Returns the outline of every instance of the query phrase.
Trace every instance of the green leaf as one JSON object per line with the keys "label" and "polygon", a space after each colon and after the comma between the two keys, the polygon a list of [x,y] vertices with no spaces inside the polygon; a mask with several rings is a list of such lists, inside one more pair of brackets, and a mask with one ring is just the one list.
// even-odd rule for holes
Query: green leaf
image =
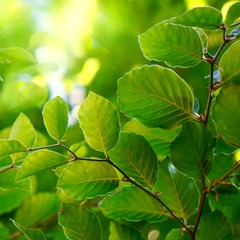
{"label": "green leaf", "polygon": [[110,235],[109,240],[143,240],[145,239],[141,233],[136,230],[120,224],[121,223],[115,222],[111,222],[110,233]]}
{"label": "green leaf", "polygon": [[240,17],[240,2],[235,2],[235,4],[234,2],[228,10],[227,15],[225,20],[225,24],[228,26],[229,26],[233,23],[236,22],[234,21]]}
{"label": "green leaf", "polygon": [[240,195],[240,191],[236,188],[234,186],[235,190],[228,191],[224,190],[217,190],[217,200],[216,197],[216,193],[209,194],[208,196],[210,200],[209,202],[210,206],[213,210],[217,209],[223,213],[228,219],[231,223],[240,223],[240,217],[239,219],[240,213],[240,207],[239,203]]}
{"label": "green leaf", "polygon": [[240,41],[237,41],[230,46],[227,51],[225,51],[220,60],[220,62],[219,64],[221,72],[222,80],[224,82],[231,80],[235,80],[239,79],[240,75]]}
{"label": "green leaf", "polygon": [[66,103],[61,97],[57,96],[46,103],[43,109],[43,117],[45,126],[50,136],[54,139],[58,141],[62,139],[64,136],[66,132],[68,124],[68,108]]}
{"label": "green leaf", "polygon": [[68,160],[66,156],[56,152],[48,150],[44,149],[46,150],[39,150],[32,153],[25,159],[18,172],[17,177],[17,181],[20,181],[25,179],[35,174],[37,174],[49,169],[55,168],[59,166],[68,162]]}
{"label": "green leaf", "polygon": [[218,211],[214,211],[208,215],[202,217],[198,228],[196,236],[196,240],[210,239],[213,240],[222,240],[231,239],[232,233],[232,228],[226,217],[219,212]]}
{"label": "green leaf", "polygon": [[0,176],[0,188],[6,189],[13,188],[25,190],[31,190],[31,184],[30,179],[28,179],[25,181],[17,182],[15,181],[18,170],[14,168],[13,168],[1,173]]}
{"label": "green leaf", "polygon": [[11,220],[16,227],[23,233],[27,240],[44,240],[46,239],[42,231],[38,230],[39,229],[34,229],[26,228],[22,226],[18,223],[15,221],[11,219]]}
{"label": "green leaf", "polygon": [[183,236],[183,230],[181,229],[172,229],[166,237],[165,240],[189,240],[188,234],[186,233],[185,232]]}
{"label": "green leaf", "polygon": [[0,139],[0,158],[2,158],[9,155],[16,153],[22,152],[26,152],[27,150],[25,146],[19,141],[18,140],[14,140]]}
{"label": "green leaf", "polygon": [[220,11],[215,8],[207,6],[203,6],[205,7],[196,7],[188,11],[177,17],[171,19],[169,20],[173,23],[180,24],[186,26],[196,27],[201,28],[207,30],[213,30],[218,29],[222,22],[222,15]]}
{"label": "green leaf", "polygon": [[23,64],[33,64],[35,63],[35,59],[33,57],[29,52],[24,49],[17,47],[12,47],[10,48],[1,48],[0,51],[0,63],[5,64],[14,64],[15,62]]}
{"label": "green leaf", "polygon": [[212,117],[216,124],[217,130],[222,134],[223,140],[229,144],[234,146],[240,148],[240,123],[239,125],[240,119],[240,107],[239,109],[240,102],[240,98],[239,94],[240,90],[240,80],[236,81],[230,81],[229,83],[222,87],[220,92],[215,101],[212,112]]}
{"label": "green leaf", "polygon": [[134,133],[143,136],[150,144],[157,155],[158,159],[162,160],[163,159],[170,154],[170,144],[178,135],[180,131],[180,128],[167,130],[159,128],[149,128],[139,122],[135,119],[132,119],[124,125],[123,129],[125,132]]}
{"label": "green leaf", "polygon": [[202,60],[202,53],[203,55],[202,43],[197,31],[192,28],[174,24],[164,22],[156,25],[146,31],[139,36],[139,40],[142,51],[144,55],[148,60],[165,61],[166,64],[170,66],[188,67],[198,65]]}
{"label": "green leaf", "polygon": [[194,178],[200,179],[204,176],[207,175],[211,168],[211,162],[213,155],[213,149],[215,141],[213,136],[207,129],[207,128],[200,123],[196,122],[187,122],[183,127],[180,134],[171,145],[170,150],[172,161],[175,167],[182,172],[187,175]]}
{"label": "green leaf", "polygon": [[62,226],[64,230],[64,232],[68,239],[75,240],[97,240],[101,239],[101,235],[103,230],[100,222],[97,216],[86,209],[83,208],[83,207],[70,204],[64,204],[63,206],[63,210],[59,215],[59,222]]}
{"label": "green leaf", "polygon": [[20,224],[26,227],[30,227],[33,226],[38,223],[45,220],[52,215],[57,213],[60,207],[60,203],[58,198],[56,194],[54,193],[49,193],[45,192],[45,193],[41,192],[43,193],[38,193],[25,200],[23,204],[21,206],[17,211],[15,215],[14,220],[18,222]]}
{"label": "green leaf", "polygon": [[118,139],[118,134],[120,129],[118,115],[115,105],[111,103],[106,99],[92,92],[90,92],[88,96],[85,100],[80,107],[78,114],[79,118],[79,122],[84,134],[86,140],[90,147],[98,151],[107,153],[109,149],[111,149],[117,143]]}
{"label": "green leaf", "polygon": [[131,133],[125,133],[121,132],[119,140],[115,147],[109,151],[109,156],[112,162],[113,162],[128,176],[134,179],[140,184],[145,187],[152,189],[157,177],[157,157],[155,153],[147,141],[141,136]]}
{"label": "green leaf", "polygon": [[166,214],[161,204],[141,190],[133,186],[125,186],[118,192],[105,198],[101,205],[104,215],[111,219],[117,220],[124,219],[128,221],[132,221],[135,222],[145,220],[151,222],[160,222],[165,219],[164,214]]}
{"label": "green leaf", "polygon": [[10,239],[10,234],[7,228],[0,222],[0,239],[7,239],[5,240]]}
{"label": "green leaf", "polygon": [[137,68],[126,74],[118,80],[118,98],[122,111],[129,117],[133,117],[135,118],[148,127],[155,127],[170,128],[180,124],[183,120],[189,119],[192,115],[194,103],[193,95],[187,83],[173,71],[169,69],[154,65],[150,66],[144,66],[141,68]]}
{"label": "green leaf", "polygon": [[79,200],[83,200],[87,198],[89,199],[94,198],[98,196],[103,196],[112,191],[118,187],[118,177],[114,169],[108,163],[104,162],[75,161],[71,163],[65,168],[60,176],[57,187],[61,189],[68,195],[72,198]]}
{"label": "green leaf", "polygon": [[193,180],[193,179],[185,177],[181,172],[176,169],[168,159],[166,159],[160,164],[158,172],[158,179],[155,186],[156,190],[161,193],[160,198],[168,207],[175,212],[177,216],[186,220],[197,212],[199,197],[199,193],[197,188]]}

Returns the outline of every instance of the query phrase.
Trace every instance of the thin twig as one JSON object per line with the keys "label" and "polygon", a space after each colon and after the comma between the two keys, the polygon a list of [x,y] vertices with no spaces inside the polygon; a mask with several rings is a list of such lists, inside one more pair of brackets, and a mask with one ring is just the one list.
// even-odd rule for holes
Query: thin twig
{"label": "thin twig", "polygon": [[13,168],[14,168],[14,164],[11,164],[11,165],[7,167],[0,170],[0,174]]}

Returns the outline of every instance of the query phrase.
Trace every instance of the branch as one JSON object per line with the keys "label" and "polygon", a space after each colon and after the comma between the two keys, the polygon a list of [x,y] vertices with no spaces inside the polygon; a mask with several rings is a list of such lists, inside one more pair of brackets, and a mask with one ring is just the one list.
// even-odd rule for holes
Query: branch
{"label": "branch", "polygon": [[11,165],[7,167],[0,170],[0,174],[6,171],[15,167],[15,166],[16,165],[12,164]]}

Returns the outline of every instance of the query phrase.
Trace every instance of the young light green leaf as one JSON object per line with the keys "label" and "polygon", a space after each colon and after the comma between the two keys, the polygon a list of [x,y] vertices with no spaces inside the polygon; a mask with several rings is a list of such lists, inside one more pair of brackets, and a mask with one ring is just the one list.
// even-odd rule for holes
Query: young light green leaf
{"label": "young light green leaf", "polygon": [[122,111],[129,117],[133,117],[135,118],[148,127],[155,127],[170,128],[180,124],[184,120],[191,118],[193,110],[194,102],[193,95],[187,83],[173,71],[169,69],[154,65],[150,66],[144,66],[140,68],[137,68],[126,74],[118,80],[118,100],[121,106]]}
{"label": "young light green leaf", "polygon": [[125,186],[118,192],[105,198],[101,206],[104,214],[109,218],[116,220],[124,219],[128,221],[133,221],[133,222],[145,220],[151,222],[160,222],[165,219],[164,214],[166,214],[163,208],[156,200],[134,186]]}
{"label": "young light green leaf", "polygon": [[23,233],[27,240],[44,240],[46,239],[42,231],[38,229],[36,229],[26,228],[22,226],[18,223],[12,219],[11,220],[16,227]]}
{"label": "young light green leaf", "polygon": [[26,227],[30,227],[33,226],[38,223],[45,220],[49,217],[58,212],[60,208],[60,203],[58,198],[56,194],[54,193],[49,193],[45,192],[43,193],[38,193],[25,200],[23,204],[21,206],[17,211],[15,215],[14,220],[18,222],[20,224]]}
{"label": "young light green leaf", "polygon": [[113,222],[112,220],[110,230],[110,235],[109,240],[143,240],[145,239],[143,235],[138,231],[132,228],[130,228],[117,222]]}
{"label": "young light green leaf", "polygon": [[210,171],[213,154],[213,148],[215,143],[214,136],[209,132],[207,128],[200,123],[196,122],[186,122],[183,126],[182,130],[179,136],[175,140],[172,144],[170,148],[171,158],[173,163],[176,168],[185,174],[191,177],[195,178],[200,179],[204,176]]}
{"label": "young light green leaf", "polygon": [[214,104],[212,113],[212,117],[216,124],[217,129],[221,134],[225,142],[236,147],[240,148],[240,123],[239,125],[240,119],[240,107],[239,109],[240,101],[239,93],[240,91],[240,80],[236,81],[231,81],[223,87],[218,95]]}
{"label": "young light green leaf", "polygon": [[164,22],[154,26],[146,31],[139,36],[139,40],[142,51],[145,57],[149,60],[164,61],[167,65],[177,67],[189,67],[194,66],[198,64],[202,61],[202,57],[203,53],[202,43],[197,31],[192,28],[174,24]]}
{"label": "young light green leaf", "polygon": [[58,141],[62,139],[64,136],[66,132],[68,124],[68,108],[66,103],[61,97],[57,96],[46,103],[43,109],[43,117],[45,126],[50,136],[54,139]]}
{"label": "young light green leaf", "polygon": [[83,207],[71,204],[65,204],[64,203],[62,212],[60,213],[58,218],[60,224],[63,228],[65,234],[68,239],[77,240],[97,240],[101,239],[101,235],[103,230],[100,222],[97,216],[86,209],[83,208]]}
{"label": "young light green leaf", "polygon": [[14,168],[13,168],[1,173],[0,176],[0,187],[4,189],[12,189],[10,188],[26,190],[28,191],[31,190],[31,183],[30,179],[26,179],[26,181],[17,182],[15,181],[18,170]]}
{"label": "young light green leaf", "polygon": [[14,139],[18,140],[22,143],[28,148],[33,146],[36,140],[36,135],[35,130],[32,124],[28,118],[27,116],[22,113],[20,113],[18,117],[12,126],[11,131],[9,137],[9,139]]}
{"label": "young light green leaf", "polygon": [[224,22],[225,22],[225,24],[229,27],[232,23],[236,22],[234,21],[240,17],[240,2],[236,2],[234,3],[233,1],[233,3],[228,10],[226,18]]}
{"label": "young light green leaf", "polygon": [[175,168],[168,158],[159,165],[158,175],[158,179],[156,183],[155,188],[158,192],[161,192],[160,198],[169,208],[175,212],[177,216],[186,220],[190,217],[196,213],[198,205],[199,199],[199,193],[197,188],[192,178],[188,178]]}
{"label": "young light green leaf", "polygon": [[0,158],[4,158],[3,157],[16,153],[25,152],[28,150],[26,148],[20,141],[16,140],[0,139]]}
{"label": "young light green leaf", "polygon": [[219,64],[221,72],[222,77],[222,81],[225,82],[231,80],[236,80],[240,78],[240,41],[236,41],[238,42],[233,43],[228,49],[222,56]]}
{"label": "young light green leaf", "polygon": [[135,119],[132,119],[124,125],[123,129],[125,132],[132,133],[143,136],[150,144],[157,155],[157,156],[159,160],[163,160],[164,158],[170,154],[170,143],[179,135],[181,128],[167,130],[159,128],[149,128],[139,122]]}
{"label": "young light green leaf", "polygon": [[231,225],[223,214],[218,211],[215,211],[211,213],[202,217],[196,234],[196,240],[210,239],[213,240],[222,240],[231,239],[232,233],[232,229]]}
{"label": "young light green leaf", "polygon": [[157,166],[157,157],[155,153],[147,141],[141,136],[131,133],[125,133],[121,132],[119,140],[115,147],[109,151],[109,156],[112,162],[114,162],[121,170],[125,172],[126,175],[132,178],[140,184],[145,187],[152,189],[154,184],[156,180],[158,167]]}
{"label": "young light green leaf", "polygon": [[118,177],[114,169],[108,163],[104,162],[95,162],[77,161],[71,163],[65,168],[63,170],[58,182],[57,187],[61,189],[69,196],[77,200],[89,199],[94,198],[98,196],[103,196],[112,191],[118,187]]}
{"label": "young light green leaf", "polygon": [[117,143],[119,130],[120,129],[119,124],[118,114],[115,105],[111,103],[106,99],[92,92],[90,92],[88,96],[85,100],[80,107],[78,114],[79,118],[80,127],[82,128],[85,138],[90,147],[98,151],[107,153],[107,151],[113,147]]}
{"label": "young light green leaf", "polygon": [[38,150],[28,155],[26,159],[24,161],[19,170],[17,175],[16,180],[19,181],[23,180],[35,174],[41,173],[42,172],[48,169],[56,168],[57,167],[68,162],[68,160],[66,156],[56,152],[48,150]]}
{"label": "young light green leaf", "polygon": [[207,30],[213,30],[218,29],[222,22],[222,15],[220,11],[215,8],[207,6],[203,6],[205,7],[196,7],[188,11],[177,17],[170,19],[170,22],[186,26],[196,27],[201,28]]}
{"label": "young light green leaf", "polygon": [[179,229],[173,228],[166,237],[165,240],[189,240],[188,234],[186,232],[184,235],[182,229]]}

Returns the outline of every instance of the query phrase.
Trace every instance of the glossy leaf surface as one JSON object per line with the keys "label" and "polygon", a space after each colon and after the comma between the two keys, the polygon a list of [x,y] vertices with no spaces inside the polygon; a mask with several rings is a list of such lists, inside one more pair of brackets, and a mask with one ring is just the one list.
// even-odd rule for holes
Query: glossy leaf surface
{"label": "glossy leaf surface", "polygon": [[101,223],[100,222],[98,218],[95,214],[90,212],[86,209],[85,209],[80,206],[78,206],[70,204],[64,204],[63,206],[63,210],[59,215],[58,219],[61,226],[63,227],[65,235],[67,236],[67,239],[80,240],[97,240],[101,239],[102,229]]}
{"label": "glossy leaf surface", "polygon": [[179,124],[183,121],[190,118],[193,111],[194,100],[192,92],[186,82],[173,71],[169,69],[154,65],[150,66],[145,66],[141,68],[137,68],[126,74],[118,80],[118,98],[122,111],[129,117],[134,117],[142,123],[149,127],[155,127],[170,128]]}
{"label": "glossy leaf surface", "polygon": [[222,81],[225,82],[231,80],[236,80],[240,78],[240,41],[236,41],[238,42],[233,43],[228,49],[222,56],[219,64],[220,66],[222,78]]}
{"label": "glossy leaf surface", "polygon": [[180,131],[180,128],[167,130],[159,128],[149,128],[139,122],[135,119],[131,119],[130,121],[125,124],[123,129],[125,132],[134,133],[142,136],[149,142],[152,147],[160,160],[164,158],[170,154],[170,152],[169,148],[171,143],[178,135]]}
{"label": "glossy leaf surface", "polygon": [[213,107],[213,116],[212,116],[216,124],[217,129],[221,134],[224,140],[225,141],[230,144],[234,146],[239,148],[240,146],[240,126],[239,121],[240,123],[240,107],[239,109],[240,101],[240,94],[239,96],[240,88],[240,81],[232,81],[227,84],[227,85],[222,87],[221,91],[217,97],[215,103]]}
{"label": "glossy leaf surface", "polygon": [[185,174],[191,177],[200,179],[210,171],[211,167],[211,162],[213,154],[214,138],[210,132],[208,131],[206,127],[201,124],[197,122],[188,122],[184,124],[182,130],[180,134],[175,140],[172,144],[170,148],[171,158],[173,163],[176,168]]}
{"label": "glossy leaf surface", "polygon": [[83,131],[86,140],[89,145],[94,149],[106,153],[110,149],[117,143],[119,130],[120,129],[117,111],[115,105],[111,104],[108,100],[92,92],[90,92],[88,96],[85,100],[80,107],[78,114],[79,118],[80,125]]}
{"label": "glossy leaf surface", "polygon": [[38,229],[36,229],[26,228],[20,225],[20,224],[13,220],[11,220],[16,227],[21,231],[26,238],[28,240],[44,240],[46,239],[42,231]]}
{"label": "glossy leaf surface", "polygon": [[48,150],[44,149],[46,150],[39,150],[30,154],[24,161],[19,170],[17,176],[17,181],[20,181],[25,179],[32,175],[40,173],[46,170],[55,168],[63,164],[68,162],[68,160],[66,156],[56,152]]}
{"label": "glossy leaf surface", "polygon": [[16,153],[22,152],[26,152],[27,149],[26,148],[20,141],[16,140],[14,140],[0,139],[0,158],[2,158],[9,155]]}
{"label": "glossy leaf surface", "polygon": [[145,187],[152,189],[154,184],[156,180],[157,172],[157,158],[155,153],[147,141],[141,136],[131,133],[121,133],[119,141],[113,149],[109,151],[109,156],[111,161],[115,163],[126,175],[132,178]]}
{"label": "glossy leaf surface", "polygon": [[198,190],[193,180],[193,179],[185,177],[181,172],[176,169],[168,159],[166,159],[159,165],[158,178],[155,187],[157,191],[161,193],[160,198],[167,206],[175,212],[177,216],[186,220],[190,217],[195,214],[198,206],[199,196]]}
{"label": "glossy leaf surface", "polygon": [[218,29],[222,22],[222,15],[220,11],[212,7],[209,7],[205,6],[203,7],[196,7],[190,10],[175,18],[169,20],[173,23],[180,24],[186,26],[197,27],[208,30],[213,30]]}
{"label": "glossy leaf surface", "polygon": [[186,67],[194,66],[198,64],[202,61],[202,55],[203,53],[201,40],[196,30],[192,28],[174,24],[164,22],[157,24],[140,35],[139,38],[141,49],[145,57],[149,60],[164,61],[167,65],[177,67],[175,66]]}
{"label": "glossy leaf surface", "polygon": [[224,21],[227,26],[229,26],[233,23],[236,22],[234,21],[240,17],[240,2],[236,2],[234,3],[233,3],[231,7],[228,10],[227,15],[225,21]]}
{"label": "glossy leaf surface", "polygon": [[64,136],[66,132],[68,123],[68,108],[66,102],[60,97],[55,97],[49,101],[44,105],[43,112],[43,117],[45,126],[50,136],[54,139],[58,141],[62,139]]}
{"label": "glossy leaf surface", "polygon": [[134,222],[144,220],[151,222],[160,222],[166,218],[162,215],[165,214],[164,210],[158,202],[153,198],[149,196],[145,193],[139,189],[133,186],[126,186],[116,193],[107,197],[101,205],[103,212],[108,218],[116,220],[123,219]]}
{"label": "glossy leaf surface", "polygon": [[196,240],[210,239],[213,240],[222,240],[231,239],[232,233],[232,228],[226,217],[218,211],[214,211],[208,215],[202,217],[198,228],[196,236]]}
{"label": "glossy leaf surface", "polygon": [[77,161],[71,163],[65,168],[60,176],[57,187],[60,188],[68,195],[72,198],[79,200],[94,198],[98,196],[103,196],[108,193],[112,191],[118,187],[118,177],[114,169],[109,164],[105,162],[101,163],[102,162],[95,162]]}

